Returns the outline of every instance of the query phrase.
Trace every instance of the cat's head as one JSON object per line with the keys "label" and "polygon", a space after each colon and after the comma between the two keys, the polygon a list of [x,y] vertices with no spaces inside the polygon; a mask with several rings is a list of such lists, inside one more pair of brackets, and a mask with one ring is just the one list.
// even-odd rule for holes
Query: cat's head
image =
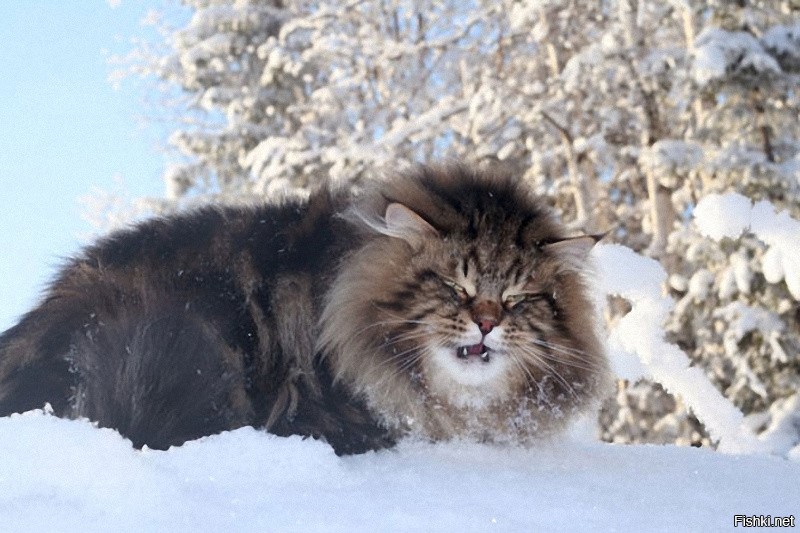
{"label": "cat's head", "polygon": [[[413,402],[444,411],[477,411],[509,406],[556,410],[562,415],[592,396],[598,376],[605,371],[605,360],[596,335],[594,311],[586,291],[583,269],[594,238],[585,236],[569,238],[546,206],[529,192],[523,183],[506,174],[489,174],[458,167],[437,169],[425,168],[414,174],[386,181],[353,208],[348,217],[368,232],[363,245],[345,261],[330,292],[323,318],[323,340],[339,375],[363,394],[374,407],[390,417],[414,410]],[[407,416],[425,416],[416,411]]]}

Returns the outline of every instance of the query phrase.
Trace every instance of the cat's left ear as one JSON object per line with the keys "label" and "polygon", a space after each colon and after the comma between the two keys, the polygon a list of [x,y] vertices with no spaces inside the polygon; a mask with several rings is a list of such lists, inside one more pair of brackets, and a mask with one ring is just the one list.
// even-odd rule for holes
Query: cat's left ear
{"label": "cat's left ear", "polygon": [[404,205],[399,203],[390,203],[387,207],[385,213],[386,234],[394,237],[401,238],[416,248],[425,237],[433,237],[438,236],[438,231],[419,215],[415,212]]}
{"label": "cat's left ear", "polygon": [[606,234],[597,234],[593,235],[583,235],[562,239],[544,244],[543,248],[554,251],[561,256],[568,260],[574,261],[578,265],[582,264],[587,258],[590,251]]}

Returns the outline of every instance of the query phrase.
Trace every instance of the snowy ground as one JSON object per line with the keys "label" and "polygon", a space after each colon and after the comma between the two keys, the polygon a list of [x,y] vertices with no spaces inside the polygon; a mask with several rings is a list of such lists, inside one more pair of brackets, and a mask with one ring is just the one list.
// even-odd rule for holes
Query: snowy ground
{"label": "snowy ground", "polygon": [[627,446],[563,440],[530,450],[464,443],[438,444],[406,443],[394,450],[338,459],[326,444],[295,438],[279,438],[247,428],[190,443],[167,451],[136,451],[114,431],[96,429],[87,422],[62,420],[37,412],[0,419],[0,530],[13,532],[108,531],[238,531],[349,531],[458,531],[719,531],[732,529],[735,514],[784,516],[800,514],[800,463],[766,456],[725,455],[707,450],[664,446]]}

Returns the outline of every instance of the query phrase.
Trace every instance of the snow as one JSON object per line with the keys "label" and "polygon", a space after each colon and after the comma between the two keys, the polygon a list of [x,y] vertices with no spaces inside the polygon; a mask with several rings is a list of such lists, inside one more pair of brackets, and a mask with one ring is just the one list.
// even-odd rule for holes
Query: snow
{"label": "snow", "polygon": [[781,72],[781,68],[775,59],[766,52],[757,38],[750,33],[743,31],[728,31],[718,28],[708,27],[697,36],[694,60],[692,66],[692,73],[695,80],[702,86],[716,80],[724,78],[726,74],[733,72],[742,73],[750,70],[762,76]]}
{"label": "snow", "polygon": [[744,423],[742,413],[714,387],[700,368],[691,366],[688,356],[676,345],[666,341],[662,326],[676,302],[662,293],[668,276],[658,261],[640,255],[626,247],[614,244],[605,245],[599,244],[592,250],[599,274],[598,291],[602,294],[625,298],[631,305],[631,311],[615,323],[608,335],[609,353],[614,371],[629,379],[638,373],[659,383],[669,392],[679,395],[704,425],[713,439],[719,441],[718,450],[728,453],[752,453],[770,451],[787,454],[789,450],[776,450],[773,442],[758,440],[754,434]]}
{"label": "snow", "polygon": [[778,56],[796,62],[800,61],[800,21],[790,26],[782,25],[773,26],[766,31],[762,40],[767,48],[774,52]]}
{"label": "snow", "polygon": [[800,494],[800,464],[764,456],[729,456],[702,449],[661,446],[624,446],[565,439],[527,449],[465,443],[432,444],[407,441],[394,450],[340,458],[324,443],[292,437],[283,438],[247,428],[195,441],[167,451],[137,450],[111,430],[99,430],[85,421],[61,420],[38,411],[0,419],[0,513],[3,531],[149,531],[283,531],[371,532],[376,531],[715,531],[731,528],[734,514],[786,516],[796,512]]}
{"label": "snow", "polygon": [[[800,239],[800,222],[791,218],[787,212],[776,213],[774,208],[768,201],[761,201],[754,204],[751,216],[751,231],[760,239],[772,248],[777,249],[781,259],[780,263],[784,279],[791,294],[796,300],[800,300]],[[777,271],[769,273],[771,278],[775,279],[778,275]]]}
{"label": "snow", "polygon": [[653,144],[649,149],[643,150],[639,160],[644,164],[648,165],[657,173],[659,181],[664,187],[677,188],[680,181],[679,178],[684,177],[702,161],[703,150],[697,143],[674,139],[662,139]]}
{"label": "snow", "polygon": [[[785,354],[778,341],[784,331],[784,324],[776,314],[765,309],[748,306],[739,301],[734,301],[714,311],[714,316],[723,318],[727,324],[727,328],[724,334],[724,345],[726,353],[733,360],[742,359],[739,355],[739,348],[738,344],[750,331],[757,331],[773,345],[775,356],[784,358],[784,362],[789,362],[785,358]],[[766,391],[762,396],[767,397]]]}
{"label": "snow", "polygon": [[695,221],[702,234],[715,240],[719,240],[725,237],[736,238],[749,226],[750,214],[752,203],[750,199],[742,195],[736,194],[710,194],[702,199],[694,209],[694,215]]}
{"label": "snow", "polygon": [[[778,213],[769,201],[760,201],[753,204],[750,199],[737,193],[711,194],[703,198],[694,209],[695,223],[702,234],[716,240],[724,238],[735,238],[748,229],[769,247],[762,260],[762,267],[766,279],[771,283],[778,283],[783,279],[795,300],[800,300],[800,233],[800,221],[794,219],[785,211]],[[737,284],[744,281],[737,278]],[[744,275],[741,271],[737,276]]]}
{"label": "snow", "polygon": [[731,265],[734,275],[738,291],[743,294],[750,294],[751,286],[753,279],[753,274],[750,269],[749,262],[745,254],[741,250],[731,256]]}
{"label": "snow", "polygon": [[689,282],[688,293],[696,300],[703,300],[707,298],[710,289],[714,281],[714,277],[712,273],[706,269],[700,269],[692,275]]}

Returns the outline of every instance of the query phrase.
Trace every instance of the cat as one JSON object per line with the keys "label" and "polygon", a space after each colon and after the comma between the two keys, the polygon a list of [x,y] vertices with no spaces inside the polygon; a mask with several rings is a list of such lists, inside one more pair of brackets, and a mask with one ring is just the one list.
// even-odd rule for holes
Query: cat
{"label": "cat", "polygon": [[0,417],[49,405],[57,416],[90,419],[100,426],[115,428],[136,446],[164,449],[201,437],[251,424],[277,435],[298,435],[324,439],[341,455],[389,447],[408,434],[431,440],[466,439],[528,443],[556,431],[595,400],[604,388],[608,371],[587,286],[586,257],[597,236],[570,237],[547,206],[514,175],[453,165],[424,167],[376,182],[359,195],[325,186],[306,199],[252,207],[208,206],[188,213],[148,220],[99,240],[67,263],[37,306],[0,337]]}

